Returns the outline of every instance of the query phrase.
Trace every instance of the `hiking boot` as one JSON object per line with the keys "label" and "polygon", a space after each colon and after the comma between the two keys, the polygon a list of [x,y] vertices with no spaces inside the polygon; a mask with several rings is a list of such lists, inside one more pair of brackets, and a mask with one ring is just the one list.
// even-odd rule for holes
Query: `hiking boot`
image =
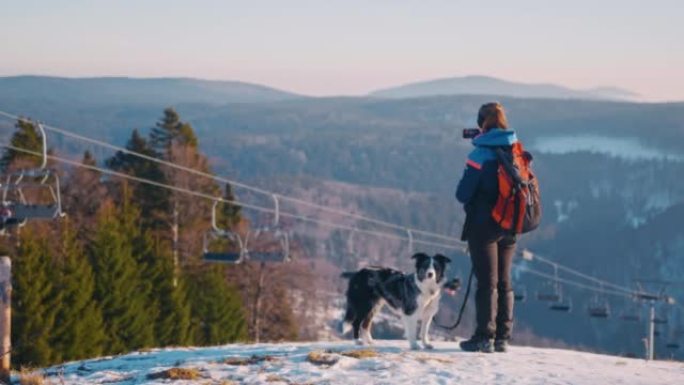
{"label": "hiking boot", "polygon": [[504,353],[508,351],[508,341],[504,339],[496,339],[494,343],[494,351],[497,352]]}
{"label": "hiking boot", "polygon": [[460,347],[463,351],[468,352],[473,352],[494,353],[494,340],[486,338],[473,336],[468,340],[459,342]]}

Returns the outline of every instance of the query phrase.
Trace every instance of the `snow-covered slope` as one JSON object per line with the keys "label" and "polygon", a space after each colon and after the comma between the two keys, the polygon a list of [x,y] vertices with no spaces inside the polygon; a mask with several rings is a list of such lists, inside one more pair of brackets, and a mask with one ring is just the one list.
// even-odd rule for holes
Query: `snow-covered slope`
{"label": "snow-covered slope", "polygon": [[[647,362],[643,360],[561,350],[515,347],[507,354],[462,353],[455,342],[437,342],[434,351],[408,351],[406,341],[378,341],[375,347],[378,356],[358,359],[338,354],[358,348],[348,341],[340,342],[234,345],[206,348],[187,348],[154,350],[67,364],[44,370],[49,382],[60,384],[159,384],[165,383],[184,384],[273,384],[454,384],[472,385],[481,384],[572,384],[601,385],[624,384],[665,384],[670,385],[680,383],[684,377],[684,363],[663,361]],[[175,367],[192,369],[198,377],[194,380],[153,379],[154,374]],[[306,360],[310,352],[332,351],[327,357],[338,361],[332,365],[316,365]],[[252,363],[229,359],[255,357]]]}

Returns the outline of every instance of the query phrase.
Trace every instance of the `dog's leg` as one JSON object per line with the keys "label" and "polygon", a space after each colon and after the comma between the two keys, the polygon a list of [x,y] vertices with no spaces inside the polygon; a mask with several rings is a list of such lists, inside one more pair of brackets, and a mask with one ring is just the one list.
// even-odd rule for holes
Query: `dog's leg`
{"label": "dog's leg", "polygon": [[374,317],[378,314],[385,304],[384,300],[379,300],[373,307],[373,308],[367,317],[362,325],[364,341],[366,344],[371,345],[375,342],[374,341],[371,334],[371,330]]}
{"label": "dog's leg", "polygon": [[417,312],[411,315],[403,315],[402,319],[404,323],[406,338],[407,336],[411,350],[419,350],[420,346],[417,342],[416,333],[417,335],[417,328],[418,314]]}
{"label": "dog's leg", "polygon": [[421,320],[420,336],[425,349],[432,349],[435,347],[430,343],[429,334],[429,329],[432,322],[433,318],[438,311],[439,299],[437,298],[432,301],[423,311],[423,316]]}
{"label": "dog's leg", "polygon": [[363,322],[361,325],[361,339],[365,345],[372,345],[373,341],[371,334],[372,316],[372,312]]}
{"label": "dog's leg", "polygon": [[356,343],[356,344],[360,345],[362,344],[362,340],[360,338],[360,328],[362,321],[363,320],[359,318],[355,318],[352,323],[353,331],[353,337]]}

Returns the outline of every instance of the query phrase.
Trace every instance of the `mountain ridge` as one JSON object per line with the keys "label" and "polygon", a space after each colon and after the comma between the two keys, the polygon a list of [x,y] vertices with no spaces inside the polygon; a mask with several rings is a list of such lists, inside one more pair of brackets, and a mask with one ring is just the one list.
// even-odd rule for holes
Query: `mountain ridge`
{"label": "mountain ridge", "polygon": [[532,83],[516,82],[488,76],[475,75],[458,77],[448,77],[415,82],[376,90],[371,92],[368,96],[384,98],[398,98],[396,99],[435,96],[470,95],[494,95],[529,98],[575,99],[604,100],[633,101],[638,99],[639,95],[631,91],[617,87],[609,86],[603,86],[586,89],[575,89],[551,83]]}
{"label": "mountain ridge", "polygon": [[270,102],[303,98],[303,96],[290,92],[258,84],[239,81],[217,80],[208,80],[185,77],[169,77],[145,78],[112,76],[108,77],[63,77],[32,75],[0,77],[0,100],[24,100],[38,99],[50,102],[68,100],[89,105],[98,104],[171,104],[192,103],[218,105],[239,102]]}
{"label": "mountain ridge", "polygon": [[[272,102],[302,99],[326,99],[334,96],[314,97],[261,84],[234,80],[216,80],[187,77],[138,77],[116,76],[71,77],[35,75],[0,76],[0,100],[32,100],[39,99],[50,102],[65,99],[86,104],[170,104],[193,103],[217,105],[235,103]],[[551,83],[526,83],[479,75],[470,75],[461,77],[448,77],[415,82],[375,90],[359,97],[398,99],[443,96],[470,95],[484,95],[505,97],[555,99],[579,99],[601,101],[639,102],[639,95],[626,89],[610,86],[600,86],[587,89],[575,89]]]}

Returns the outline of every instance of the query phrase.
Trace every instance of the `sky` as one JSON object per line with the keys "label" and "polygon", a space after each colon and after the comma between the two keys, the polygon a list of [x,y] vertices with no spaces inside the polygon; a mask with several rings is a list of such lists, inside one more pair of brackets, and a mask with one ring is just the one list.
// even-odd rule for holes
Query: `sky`
{"label": "sky", "polygon": [[360,95],[379,88],[450,76],[485,75],[529,83],[553,83],[574,88],[614,86],[634,91],[649,101],[684,100],[684,0],[562,0],[469,1],[453,0],[265,0],[236,1],[224,0],[0,0],[0,76],[31,74],[77,77],[106,76],[156,77],[186,77],[253,82],[308,95]]}

